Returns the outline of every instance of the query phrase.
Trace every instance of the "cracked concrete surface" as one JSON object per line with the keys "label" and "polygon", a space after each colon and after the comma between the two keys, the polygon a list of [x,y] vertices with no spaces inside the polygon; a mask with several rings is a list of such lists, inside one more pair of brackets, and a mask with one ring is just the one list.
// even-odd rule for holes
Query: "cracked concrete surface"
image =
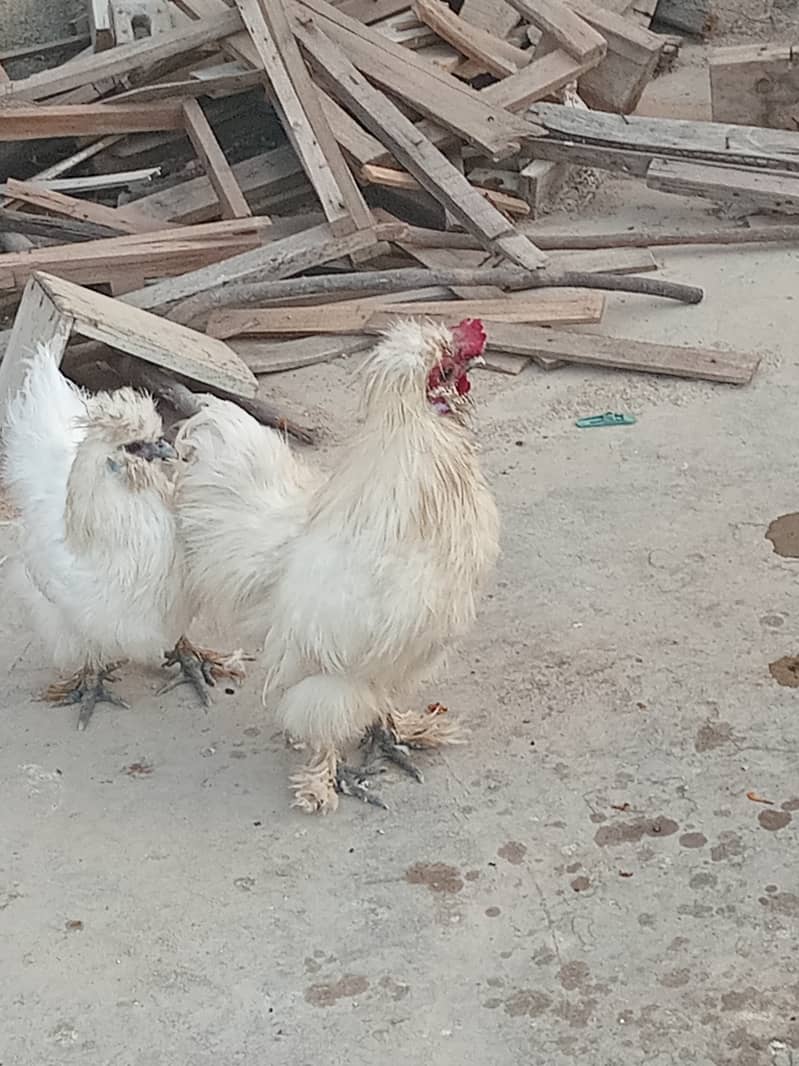
{"label": "cracked concrete surface", "polygon": [[[2,801],[0,1060],[6,1066],[256,1066],[459,1064],[790,1066],[799,1046],[797,692],[773,681],[767,664],[799,649],[796,562],[776,555],[764,534],[773,518],[798,509],[796,424],[796,247],[657,251],[665,276],[705,286],[706,302],[692,309],[632,296],[612,299],[601,331],[623,337],[756,349],[764,358],[754,384],[740,388],[576,368],[479,377],[475,385],[484,460],[504,518],[502,560],[472,636],[453,653],[448,676],[419,692],[420,704],[440,700],[471,729],[470,745],[424,759],[425,785],[390,775],[383,787],[390,813],[344,801],[336,816],[317,820],[289,810],[286,774],[299,757],[285,748],[259,703],[257,677],[204,715],[182,691],[156,698],[156,676],[126,672],[118,689],[134,702],[133,711],[99,710],[87,734],[75,732],[75,712],[31,701],[51,675],[15,602],[7,600],[0,627],[7,684],[0,730]],[[355,410],[354,360],[269,380],[271,393],[326,430],[319,460],[331,465]],[[707,207],[610,180],[580,226],[707,224]],[[610,409],[636,414],[633,427],[579,431],[573,419]],[[13,527],[1,527],[0,557],[13,550]]]}

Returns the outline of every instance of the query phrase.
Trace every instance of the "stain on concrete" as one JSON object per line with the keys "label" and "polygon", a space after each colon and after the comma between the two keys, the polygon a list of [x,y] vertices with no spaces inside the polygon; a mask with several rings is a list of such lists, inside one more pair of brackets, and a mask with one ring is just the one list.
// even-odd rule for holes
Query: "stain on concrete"
{"label": "stain on concrete", "polygon": [[778,892],[773,894],[759,898],[759,903],[770,910],[782,915],[790,917],[799,917],[799,895],[787,892]]}
{"label": "stain on concrete", "polygon": [[792,816],[790,812],[783,810],[767,809],[760,812],[758,816],[758,821],[761,827],[769,831],[777,831],[786,827],[792,820]]}
{"label": "stain on concrete", "polygon": [[711,860],[714,862],[724,861],[731,858],[743,855],[744,851],[743,843],[740,837],[735,833],[731,831],[724,831],[719,834],[719,843],[710,849]]}
{"label": "stain on concrete", "polygon": [[551,1003],[551,997],[544,993],[527,989],[523,989],[518,991],[504,1001],[504,1012],[511,1017],[538,1017],[548,1009]]}
{"label": "stain on concrete", "polygon": [[464,877],[466,881],[473,882],[478,880],[481,875],[481,871],[477,870],[470,870],[465,873]]}
{"label": "stain on concrete", "polygon": [[496,906],[491,906],[486,908],[484,913],[488,917],[498,917],[501,913],[501,909]]}
{"label": "stain on concrete", "polygon": [[795,797],[785,801],[781,805],[781,809],[784,811],[794,811],[799,810],[799,798]]}
{"label": "stain on concrete", "polygon": [[701,871],[693,875],[689,882],[689,886],[694,889],[707,888],[712,888],[717,885],[718,879],[716,875],[708,872]]}
{"label": "stain on concrete", "polygon": [[700,832],[691,832],[680,835],[679,842],[682,847],[690,849],[696,849],[704,847],[707,842],[707,838]]}
{"label": "stain on concrete", "polygon": [[657,979],[659,983],[665,987],[672,988],[676,988],[683,987],[689,983],[692,977],[692,972],[690,968],[681,968],[661,974]]}
{"label": "stain on concrete", "polygon": [[781,628],[784,624],[785,619],[784,616],[778,613],[769,613],[760,617],[760,623],[768,628]]}
{"label": "stain on concrete", "polygon": [[599,828],[594,837],[595,843],[602,847],[630,843],[637,843],[645,836],[656,838],[673,835],[679,828],[678,824],[671,818],[662,815],[652,819],[640,818],[626,822],[618,822]]}
{"label": "stain on concrete", "polygon": [[521,865],[527,852],[527,847],[522,843],[515,841],[508,841],[499,848],[497,852],[498,856],[504,859],[512,865]]}
{"label": "stain on concrete", "polygon": [[788,687],[792,688],[799,687],[799,657],[795,656],[785,656],[769,664],[769,671],[771,675],[777,683],[784,687]]}
{"label": "stain on concrete", "polygon": [[385,975],[379,982],[381,988],[385,990],[394,1001],[399,1001],[407,996],[410,991],[410,987],[407,983],[399,981],[390,975]]}
{"label": "stain on concrete", "polygon": [[352,998],[365,992],[369,987],[369,982],[365,977],[358,975],[344,975],[338,981],[311,985],[305,991],[305,1001],[317,1007],[329,1007],[335,1005],[340,999]]}
{"label": "stain on concrete", "polygon": [[695,740],[695,752],[700,753],[715,750],[733,741],[733,728],[730,722],[708,720],[698,730]]}
{"label": "stain on concrete", "polygon": [[581,868],[582,864],[579,862],[575,862],[570,864],[565,867],[565,871],[568,873],[575,873]]}
{"label": "stain on concrete", "polygon": [[561,968],[558,974],[558,978],[563,988],[570,991],[578,988],[586,984],[590,977],[590,971],[586,962],[581,960],[577,960],[564,964]]}
{"label": "stain on concrete", "polygon": [[573,1002],[566,1000],[561,1003],[555,1008],[554,1013],[573,1028],[585,1028],[589,1023],[597,1007],[597,1000],[585,998]]}
{"label": "stain on concrete", "polygon": [[590,881],[587,876],[582,875],[573,879],[570,884],[574,892],[582,892],[590,888]]}
{"label": "stain on concrete", "polygon": [[799,558],[799,513],[788,513],[775,519],[769,524],[765,537],[771,542],[775,553],[786,558]]}
{"label": "stain on concrete", "polygon": [[446,894],[455,894],[463,890],[464,884],[459,871],[455,867],[442,863],[417,863],[406,869],[405,880],[410,884],[427,886],[432,892]]}

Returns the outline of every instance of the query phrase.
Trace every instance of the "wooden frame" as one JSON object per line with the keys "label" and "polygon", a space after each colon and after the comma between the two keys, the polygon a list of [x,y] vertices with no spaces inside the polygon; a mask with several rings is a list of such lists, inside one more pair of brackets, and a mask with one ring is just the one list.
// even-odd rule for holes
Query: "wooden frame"
{"label": "wooden frame", "polygon": [[247,398],[255,397],[258,386],[257,380],[243,361],[224,343],[147,312],[44,273],[35,273],[27,283],[0,368],[0,426],[4,421],[7,405],[24,380],[26,360],[43,344],[49,345],[56,359],[60,363],[72,333],[105,343],[124,352],[205,384]]}

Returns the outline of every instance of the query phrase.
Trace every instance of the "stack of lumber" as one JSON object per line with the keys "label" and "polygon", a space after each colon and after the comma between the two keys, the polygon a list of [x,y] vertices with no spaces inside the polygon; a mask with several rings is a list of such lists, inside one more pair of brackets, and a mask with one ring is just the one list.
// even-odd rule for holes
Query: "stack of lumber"
{"label": "stack of lumber", "polygon": [[[657,267],[645,239],[542,237],[533,222],[545,194],[571,165],[619,169],[656,187],[708,196],[742,188],[758,207],[795,206],[798,134],[631,117],[669,39],[648,29],[655,3],[645,0],[464,0],[457,14],[442,0],[184,0],[91,0],[86,48],[59,65],[17,78],[12,55],[0,79],[0,300],[10,315],[25,295],[13,329],[1,336],[0,405],[18,377],[14,368],[38,333],[60,337],[70,372],[115,350],[127,353],[126,374],[146,359],[166,372],[252,404],[257,375],[302,366],[362,347],[396,315],[418,314],[449,321],[477,315],[489,325],[490,367],[516,374],[533,360],[544,366],[579,363],[744,383],[758,365],[756,355],[640,344],[568,330],[569,325],[599,323],[608,290],[696,303],[702,291],[644,276]],[[735,241],[738,230],[707,237],[712,242]]]}

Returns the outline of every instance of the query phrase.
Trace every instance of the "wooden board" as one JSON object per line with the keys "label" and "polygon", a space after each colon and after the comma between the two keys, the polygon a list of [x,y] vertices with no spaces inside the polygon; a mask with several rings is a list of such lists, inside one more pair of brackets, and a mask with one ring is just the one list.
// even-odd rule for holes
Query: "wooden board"
{"label": "wooden board", "polygon": [[604,309],[603,294],[580,290],[550,289],[527,293],[515,299],[489,299],[402,303],[397,300],[387,304],[383,298],[363,301],[347,301],[302,307],[242,310],[226,309],[213,312],[207,324],[207,334],[220,338],[236,336],[300,333],[350,333],[381,328],[398,316],[419,316],[450,321],[473,317],[493,322],[518,322],[542,324],[592,323],[600,320]]}
{"label": "wooden board", "polygon": [[229,10],[216,17],[199,21],[193,26],[139,41],[134,44],[123,45],[23,79],[0,85],[0,99],[37,100],[119,77],[148,71],[160,63],[225,37],[241,29],[241,19],[238,12]]}
{"label": "wooden board", "polygon": [[[535,120],[547,129],[553,138],[605,148],[641,152],[652,158],[673,155],[692,160],[787,170],[799,170],[799,134],[747,126],[698,121],[616,115],[594,111],[585,111],[557,104],[538,103],[530,109]],[[534,152],[543,140],[533,140]]]}
{"label": "wooden board", "polygon": [[89,22],[92,44],[94,52],[102,52],[113,47],[116,43],[109,0],[90,0],[88,5],[89,11]]}
{"label": "wooden board", "polygon": [[793,214],[799,213],[799,173],[771,172],[694,163],[677,160],[656,160],[650,165],[646,181],[648,187],[682,195],[695,195],[723,203],[739,204],[745,208]]}
{"label": "wooden board", "polygon": [[182,109],[187,133],[203,166],[220,203],[222,219],[243,218],[251,216],[251,211],[229,164],[199,103],[194,98],[183,102]]}
{"label": "wooden board", "polygon": [[606,54],[607,46],[604,37],[595,30],[578,14],[560,0],[510,0],[511,4],[520,15],[550,37],[568,54],[580,62],[599,60]]}
{"label": "wooden board", "polygon": [[350,19],[346,19],[324,0],[303,0],[292,7],[298,19],[312,13],[319,29],[341,48],[352,65],[382,88],[402,99],[419,113],[465,140],[491,158],[503,158],[516,152],[520,142],[530,132],[525,124],[492,104],[484,95],[422,60],[409,50],[394,44],[372,29]]}
{"label": "wooden board", "polygon": [[148,216],[146,212],[132,207],[125,211],[86,200],[82,200],[48,188],[37,182],[24,182],[9,178],[5,186],[13,199],[58,216],[89,222],[109,228],[120,234],[146,233],[167,228],[162,219]]}
{"label": "wooden board", "polygon": [[596,59],[580,63],[559,48],[541,57],[537,57],[517,73],[482,90],[483,94],[495,104],[513,111],[520,111],[550,95],[577,79],[595,66],[600,60]]}
{"label": "wooden board", "polygon": [[482,69],[502,78],[515,73],[529,62],[532,57],[530,50],[519,49],[487,31],[472,25],[452,12],[443,0],[414,0],[413,8],[417,15],[443,39],[465,56],[477,61]]}
{"label": "wooden board", "polygon": [[0,123],[0,142],[119,133],[123,134],[161,130],[180,130],[184,124],[179,103],[142,104],[93,104],[32,106],[26,105],[5,108]]}
{"label": "wooden board", "polygon": [[460,12],[461,18],[473,25],[502,37],[503,37],[519,23],[519,16],[512,6],[504,0],[464,0]]}
{"label": "wooden board", "polygon": [[318,96],[291,30],[291,25],[281,0],[235,0],[268,78],[284,129],[320,202],[323,212],[334,232],[344,234],[373,224],[370,212],[348,168],[322,108]]}
{"label": "wooden board", "polygon": [[297,23],[298,38],[312,64],[343,104],[388,147],[396,158],[442,206],[456,217],[490,249],[500,253],[519,265],[532,270],[546,263],[546,258],[530,240],[515,232],[502,215],[477,192],[451,162],[418,132],[417,128],[381,93],[370,85],[355,69],[344,54],[312,23]]}
{"label": "wooden board", "polygon": [[746,384],[751,380],[760,361],[760,356],[748,353],[646,343],[627,339],[530,326],[495,324],[489,334],[488,345],[510,353],[530,357],[545,356],[583,365],[613,368],[738,384]]}
{"label": "wooden board", "polygon": [[[360,169],[359,176],[366,183],[392,188],[418,190],[422,187],[413,176],[404,171],[367,164]],[[530,214],[529,205],[522,199],[499,190],[486,187],[470,180],[473,187],[500,211],[507,215],[525,217]]]}
{"label": "wooden board", "polygon": [[126,295],[125,300],[135,306],[151,309],[161,307],[233,281],[252,280],[278,280],[369,247],[378,242],[373,230],[361,230],[345,236],[336,236],[326,224],[308,229],[247,253],[229,258],[209,268],[196,270]]}
{"label": "wooden board", "polygon": [[715,122],[727,122],[775,128],[796,129],[793,110],[799,105],[799,49],[798,45],[762,44],[712,49],[709,58],[712,116]]}
{"label": "wooden board", "polygon": [[172,31],[175,26],[170,5],[164,0],[108,0],[110,6],[115,37],[117,45],[131,43],[137,40],[137,33],[141,32],[143,36],[156,36]]}

